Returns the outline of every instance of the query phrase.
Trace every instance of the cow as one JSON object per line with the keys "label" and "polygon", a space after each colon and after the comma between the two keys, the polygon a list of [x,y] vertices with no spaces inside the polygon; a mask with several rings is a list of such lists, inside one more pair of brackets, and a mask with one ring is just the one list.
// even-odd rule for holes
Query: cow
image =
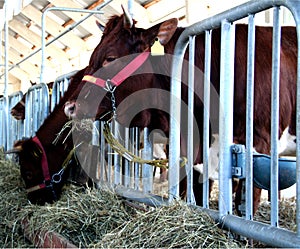
{"label": "cow", "polygon": [[[22,98],[15,106],[11,108],[11,112],[10,112],[13,117],[18,120],[24,120],[25,118],[25,109],[26,97],[27,93],[25,93]],[[47,83],[47,84],[49,91],[49,92],[50,97],[52,93],[52,89],[54,82],[49,82],[51,83]],[[31,84],[32,86],[36,84],[36,83],[31,82]]]}
{"label": "cow", "polygon": [[64,114],[63,106],[65,102],[70,96],[81,80],[84,74],[85,68],[76,73],[71,79],[70,84],[67,90],[61,100],[58,104],[45,120],[36,133],[34,137],[22,140],[16,142],[12,151],[18,154],[21,175],[25,183],[28,198],[30,202],[42,205],[46,203],[51,203],[59,199],[62,189],[68,177],[72,182],[76,182],[80,185],[84,185],[91,182],[87,175],[82,169],[76,158],[71,153],[74,147],[83,140],[88,142],[91,138],[91,134],[86,132],[77,141],[73,140],[72,136],[68,136],[71,127],[67,126],[64,130],[63,128],[69,120]]}
{"label": "cow", "polygon": [[[170,92],[170,78],[165,76],[171,75],[170,71],[175,44],[184,28],[177,27],[178,19],[170,19],[147,29],[137,28],[134,21],[124,14],[120,16],[113,16],[107,23],[101,40],[93,53],[85,76],[80,84],[80,89],[76,90],[65,106],[65,114],[76,119],[91,116],[96,118],[109,119],[107,113],[115,114],[117,120],[131,126],[149,127],[151,129],[159,129],[168,134],[169,130],[169,116],[164,107],[169,105],[166,92]],[[270,154],[271,104],[272,38],[272,27],[262,27],[256,26],[254,94],[254,137],[253,141],[254,149],[259,153]],[[280,81],[279,138],[286,127],[290,127],[290,132],[295,134],[293,130],[295,126],[296,78],[297,46],[296,31],[295,27],[282,27]],[[246,82],[247,48],[247,34],[248,26],[243,24],[236,24],[234,76],[234,98],[233,143],[245,144],[246,120]],[[157,39],[164,48],[165,56],[159,56],[155,60],[150,56],[143,62],[135,75],[128,75],[122,82],[107,80],[113,78],[116,73],[129,63],[128,58],[131,54],[129,61],[133,61],[139,54],[146,54]],[[221,33],[219,28],[212,30],[211,73],[210,77],[211,83],[217,92],[219,92],[220,70],[220,47]],[[195,90],[195,110],[194,114],[198,127],[198,131],[201,141],[202,133],[203,106],[201,102],[201,97],[203,78],[199,78]],[[203,33],[196,37],[196,46],[195,65],[201,72],[204,68],[204,50],[205,38]],[[254,187],[254,213],[257,209],[260,201],[261,189]],[[160,110],[138,108],[137,115],[129,115],[136,106],[156,106],[160,105]],[[195,160],[193,164],[202,163],[201,143],[199,143]],[[182,84],[182,101],[187,102],[187,88]],[[201,198],[196,194],[200,191],[194,185],[194,190],[197,204],[201,202]],[[155,95],[147,97],[145,89],[152,89]],[[134,100],[130,101],[127,97],[135,95]],[[164,71],[164,75],[154,73]],[[180,142],[185,143],[183,136]],[[188,58],[187,51],[184,58]],[[151,101],[157,102],[154,105]]]}

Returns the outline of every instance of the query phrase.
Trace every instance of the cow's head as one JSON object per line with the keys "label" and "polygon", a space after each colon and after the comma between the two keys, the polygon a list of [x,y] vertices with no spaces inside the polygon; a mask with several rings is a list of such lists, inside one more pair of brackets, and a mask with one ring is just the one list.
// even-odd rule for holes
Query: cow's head
{"label": "cow's head", "polygon": [[[46,203],[51,203],[58,200],[61,194],[63,185],[65,184],[68,177],[70,177],[70,169],[73,168],[73,175],[75,170],[79,170],[81,169],[74,157],[67,158],[67,155],[72,155],[65,151],[65,145],[57,145],[51,144],[44,147],[36,136],[32,138],[15,142],[14,148],[6,153],[17,153],[19,161],[21,176],[24,181],[28,198],[31,203],[42,205]],[[82,184],[87,183],[87,177],[83,180]],[[72,179],[75,183],[77,179]],[[83,177],[81,175],[77,177]],[[81,182],[79,182],[80,186]]]}
{"label": "cow's head", "polygon": [[[126,106],[117,109],[117,116],[119,120],[133,112],[137,112],[138,115],[134,117],[137,121],[143,119],[139,115],[146,121],[139,125],[138,122],[134,122],[136,126],[146,126],[149,121],[148,110],[143,110],[142,106],[136,111],[136,103],[146,106],[145,101],[153,101],[154,97],[148,97],[141,90],[155,87],[153,81],[153,72],[151,64],[148,57],[131,75],[126,75],[126,79],[114,89],[109,89],[105,82],[100,87],[92,83],[94,79],[99,78],[104,80],[111,79],[142,53],[149,53],[151,47],[157,38],[162,45],[167,44],[177,28],[177,19],[172,19],[156,25],[148,29],[144,29],[136,27],[136,22],[128,17],[125,11],[123,15],[112,17],[108,22],[105,28],[100,42],[94,51],[91,57],[86,75],[94,76],[92,80],[84,78],[80,85],[79,90],[75,91],[73,95],[65,106],[65,114],[72,118],[94,117],[98,119],[106,119],[111,115],[104,115],[119,106],[126,99]],[[134,96],[134,101],[127,97],[137,92],[141,93]]]}
{"label": "cow's head", "polygon": [[20,120],[24,120],[25,118],[25,104],[26,94],[24,94],[24,95],[20,101],[11,109],[11,114],[15,119]]}

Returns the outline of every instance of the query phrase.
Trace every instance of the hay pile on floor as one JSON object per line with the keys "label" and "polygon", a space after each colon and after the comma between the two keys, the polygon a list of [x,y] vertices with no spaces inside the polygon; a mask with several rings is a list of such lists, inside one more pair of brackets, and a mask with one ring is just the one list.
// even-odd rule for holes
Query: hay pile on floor
{"label": "hay pile on floor", "polygon": [[23,183],[21,180],[19,166],[15,163],[4,159],[3,153],[1,150],[0,155],[0,194],[1,198],[0,207],[0,247],[2,248],[15,247],[13,248],[28,247],[32,247],[32,245],[25,237],[20,223],[16,219],[16,214],[20,211],[22,207],[28,203]]}
{"label": "hay pile on floor", "polygon": [[18,217],[19,220],[27,219],[29,224],[29,233],[35,235],[37,231],[43,232],[46,227],[48,231],[53,231],[58,233],[69,240],[70,242],[79,247],[86,247],[95,241],[100,239],[106,234],[120,226],[129,220],[134,213],[134,210],[125,205],[113,192],[104,190],[90,189],[86,189],[74,186],[68,186],[65,190],[60,200],[53,204],[47,204],[44,206],[28,205],[23,207],[22,211]]}
{"label": "hay pile on floor", "polygon": [[173,205],[160,207],[145,213],[140,213],[134,218],[116,230],[107,235],[99,242],[90,246],[97,248],[151,248],[238,248],[245,247],[240,243],[230,238],[229,234],[219,228],[207,214],[188,207],[184,202],[178,202]]}
{"label": "hay pile on floor", "polygon": [[18,166],[11,162],[3,160],[3,153],[0,160],[0,192],[2,199],[0,207],[1,216],[0,243],[1,248],[10,247],[34,247],[30,242],[26,240],[22,228],[22,220],[26,219],[30,225],[29,233],[34,234],[38,231],[44,231],[45,227],[49,231],[54,231],[60,234],[79,247],[187,247],[240,247],[241,245],[229,238],[228,234],[220,229],[216,225],[206,214],[189,208],[186,204],[179,202],[174,205],[145,211],[138,211],[124,204],[123,200],[118,198],[112,191],[92,189],[85,189],[73,186],[66,187],[60,200],[56,203],[39,206],[28,203]]}

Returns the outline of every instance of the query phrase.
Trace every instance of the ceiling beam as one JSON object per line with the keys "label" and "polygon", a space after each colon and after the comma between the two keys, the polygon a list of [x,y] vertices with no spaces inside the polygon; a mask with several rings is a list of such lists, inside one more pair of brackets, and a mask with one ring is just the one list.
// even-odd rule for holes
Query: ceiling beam
{"label": "ceiling beam", "polygon": [[[86,45],[84,41],[73,33],[69,32],[63,36],[59,38],[59,41],[63,43],[66,46],[80,50],[84,50],[86,49]],[[67,29],[62,26],[49,17],[47,15],[46,18],[46,26],[45,28],[48,34],[49,32],[53,37],[57,37]],[[26,17],[30,19],[39,26],[41,27],[41,24],[42,12],[31,5],[29,5],[23,9],[22,12]]]}
{"label": "ceiling beam", "polygon": [[[9,36],[9,46],[11,47],[19,53],[20,53],[21,57],[20,61],[27,56],[28,56],[36,50],[38,49],[36,48],[33,49],[26,46],[20,41],[14,37],[10,35]],[[41,61],[41,52],[39,52],[28,58],[28,61],[35,65],[39,65],[40,67]],[[53,67],[56,65],[51,62],[52,61],[46,60],[46,66]],[[25,63],[24,61],[23,63]]]}
{"label": "ceiling beam", "polygon": [[[30,73],[26,72],[19,67],[17,67],[13,68],[13,69],[9,71],[9,75],[10,74],[21,81],[24,80],[29,80],[30,78],[29,74]],[[5,78],[1,77],[1,80]],[[12,65],[10,62],[10,66]],[[4,58],[1,59],[4,60]],[[2,73],[1,74],[2,76]]]}
{"label": "ceiling beam", "polygon": [[[35,46],[39,48],[41,47],[41,37],[27,27],[23,24],[15,19],[14,19],[9,22],[9,28],[11,29],[26,40]],[[51,56],[52,58],[61,60],[64,63],[68,61],[68,58],[67,53],[56,47],[54,43],[53,43],[46,47],[47,56]]]}
{"label": "ceiling beam", "polygon": [[[96,22],[97,18],[92,15],[92,16],[85,20],[80,26],[87,30],[89,32],[94,35],[99,36],[100,32],[99,28],[97,27]],[[82,6],[79,4],[75,2],[71,1],[51,0],[49,0],[54,6],[58,7],[77,8],[81,8],[82,10]],[[90,14],[80,13],[76,12],[64,11],[64,14],[68,16],[76,22],[80,21],[81,20],[87,15],[89,15]]]}
{"label": "ceiling beam", "polygon": [[[23,70],[29,72],[30,75],[39,75],[40,71],[40,68],[36,65],[33,64],[28,61],[24,61],[20,66]],[[15,50],[11,48],[9,48],[9,58],[8,58],[10,62],[11,62],[15,65],[16,64],[23,59],[19,53]],[[36,78],[35,76],[34,78]]]}

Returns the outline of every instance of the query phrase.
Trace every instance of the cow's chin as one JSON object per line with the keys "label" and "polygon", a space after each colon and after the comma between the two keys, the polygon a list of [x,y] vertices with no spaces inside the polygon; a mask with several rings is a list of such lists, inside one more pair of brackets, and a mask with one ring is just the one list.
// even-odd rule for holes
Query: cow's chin
{"label": "cow's chin", "polygon": [[59,192],[56,188],[55,192],[55,196],[54,196],[52,191],[54,191],[54,190],[47,188],[43,188],[45,189],[37,190],[35,191],[27,194],[28,200],[33,204],[40,205],[44,205],[47,203],[49,203],[50,204],[55,202],[60,196],[60,190]]}

